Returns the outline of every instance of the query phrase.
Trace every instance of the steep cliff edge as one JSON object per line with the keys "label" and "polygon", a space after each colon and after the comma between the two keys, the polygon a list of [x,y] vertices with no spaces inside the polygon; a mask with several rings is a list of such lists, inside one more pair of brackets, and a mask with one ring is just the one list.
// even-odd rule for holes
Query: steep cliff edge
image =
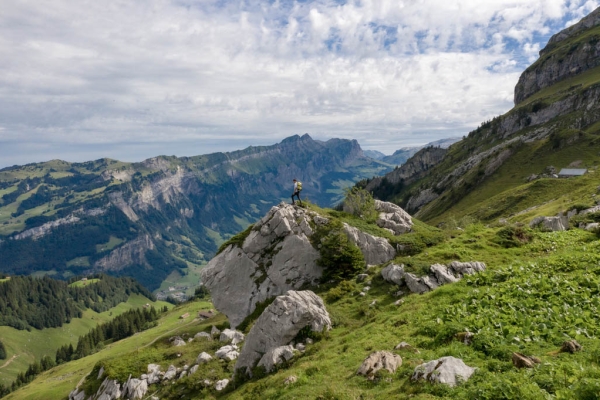
{"label": "steep cliff edge", "polygon": [[540,58],[522,74],[516,86],[514,100],[517,105],[541,90],[558,82],[577,75],[594,68],[600,66],[600,7],[584,18],[578,23],[552,36],[545,48],[540,51]]}

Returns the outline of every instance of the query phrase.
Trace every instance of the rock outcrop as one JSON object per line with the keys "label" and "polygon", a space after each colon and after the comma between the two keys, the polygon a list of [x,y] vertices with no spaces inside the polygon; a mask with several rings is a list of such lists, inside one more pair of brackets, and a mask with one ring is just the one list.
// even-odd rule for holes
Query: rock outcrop
{"label": "rock outcrop", "polygon": [[541,230],[550,232],[559,231],[565,231],[569,229],[569,222],[566,216],[559,215],[554,217],[544,217],[542,216],[534,218],[530,223],[530,228],[538,228]]}
{"label": "rock outcrop", "polygon": [[281,346],[269,349],[262,357],[259,361],[257,365],[259,367],[264,367],[266,372],[269,373],[273,371],[277,366],[293,358],[294,354],[294,348],[290,345],[285,346]]}
{"label": "rock outcrop", "polygon": [[459,382],[468,380],[475,371],[475,368],[470,367],[464,363],[461,359],[449,356],[450,357],[445,357],[422,364],[416,367],[412,376],[411,379],[415,381],[423,379],[435,383],[441,383],[452,387],[456,386]]}
{"label": "rock outcrop", "polygon": [[384,369],[392,373],[394,373],[398,367],[402,366],[402,357],[387,351],[379,351],[371,354],[366,358],[357,372],[358,375],[362,375],[372,380],[377,372]]}
{"label": "rock outcrop", "polygon": [[313,332],[321,332],[331,328],[331,321],[321,298],[310,291],[289,291],[285,295],[279,296],[265,310],[257,320],[246,337],[245,344],[234,369],[243,374],[251,374],[251,370],[261,359],[268,352],[279,347],[288,345],[302,329],[308,326]]}
{"label": "rock outcrop", "polygon": [[153,250],[155,247],[150,235],[146,234],[128,242],[112,251],[111,253],[97,261],[94,265],[95,269],[106,271],[118,271],[128,266],[136,264],[139,265],[147,265],[145,255],[148,250]]}
{"label": "rock outcrop", "polygon": [[131,400],[135,400],[142,399],[148,391],[148,382],[144,379],[135,379],[130,376],[126,383],[123,386],[123,390],[122,397]]}
{"label": "rock outcrop", "polygon": [[461,279],[466,275],[472,275],[476,273],[484,271],[486,267],[484,263],[478,262],[462,262],[454,261],[447,266],[440,264],[435,264],[430,267],[430,274],[422,277],[419,277],[411,273],[405,272],[403,265],[390,264],[381,271],[382,277],[388,282],[400,285],[406,285],[412,293],[416,293],[420,294],[431,291],[444,284],[456,282]]}
{"label": "rock outcrop", "polygon": [[359,247],[365,259],[365,262],[369,265],[381,264],[391,260],[396,256],[396,252],[386,239],[374,236],[363,232],[345,223],[344,222],[343,229],[350,241]]}
{"label": "rock outcrop", "polygon": [[375,200],[375,209],[380,212],[379,216],[376,222],[378,226],[390,230],[396,235],[411,232],[413,224],[411,216],[400,207],[392,203]]}

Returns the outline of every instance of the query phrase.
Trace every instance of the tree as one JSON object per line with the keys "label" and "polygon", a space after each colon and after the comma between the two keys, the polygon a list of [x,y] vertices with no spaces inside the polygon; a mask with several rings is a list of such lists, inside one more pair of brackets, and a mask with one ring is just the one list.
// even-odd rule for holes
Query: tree
{"label": "tree", "polygon": [[371,194],[364,189],[355,186],[352,188],[347,190],[345,199],[343,203],[343,208],[344,212],[351,214],[368,222],[373,222],[377,219],[378,214],[375,208],[375,202]]}
{"label": "tree", "polygon": [[0,360],[6,359],[7,357],[6,350],[2,342],[0,340]]}

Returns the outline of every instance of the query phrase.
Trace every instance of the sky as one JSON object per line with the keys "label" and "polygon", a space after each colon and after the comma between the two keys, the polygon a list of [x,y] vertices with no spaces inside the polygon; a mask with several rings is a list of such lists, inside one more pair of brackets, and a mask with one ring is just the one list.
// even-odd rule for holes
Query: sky
{"label": "sky", "polygon": [[240,149],[253,145],[272,145],[291,135],[309,133],[314,139],[344,138],[357,140],[363,148],[390,154],[399,148],[467,134],[482,123],[513,108],[513,90],[522,71],[535,61],[551,35],[574,23],[600,5],[600,0],[337,0],[297,1],[159,0],[2,0],[0,7],[0,167],[57,159],[76,162],[108,157],[126,161],[138,161],[161,154],[187,156]]}

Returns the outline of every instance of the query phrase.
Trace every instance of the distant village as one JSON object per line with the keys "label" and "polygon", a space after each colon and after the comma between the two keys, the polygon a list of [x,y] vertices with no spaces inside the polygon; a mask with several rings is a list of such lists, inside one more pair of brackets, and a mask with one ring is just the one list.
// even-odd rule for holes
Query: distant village
{"label": "distant village", "polygon": [[167,290],[163,290],[156,293],[157,300],[165,301],[169,296],[178,302],[183,302],[188,300],[189,296],[185,293],[189,288],[189,286],[170,286]]}

